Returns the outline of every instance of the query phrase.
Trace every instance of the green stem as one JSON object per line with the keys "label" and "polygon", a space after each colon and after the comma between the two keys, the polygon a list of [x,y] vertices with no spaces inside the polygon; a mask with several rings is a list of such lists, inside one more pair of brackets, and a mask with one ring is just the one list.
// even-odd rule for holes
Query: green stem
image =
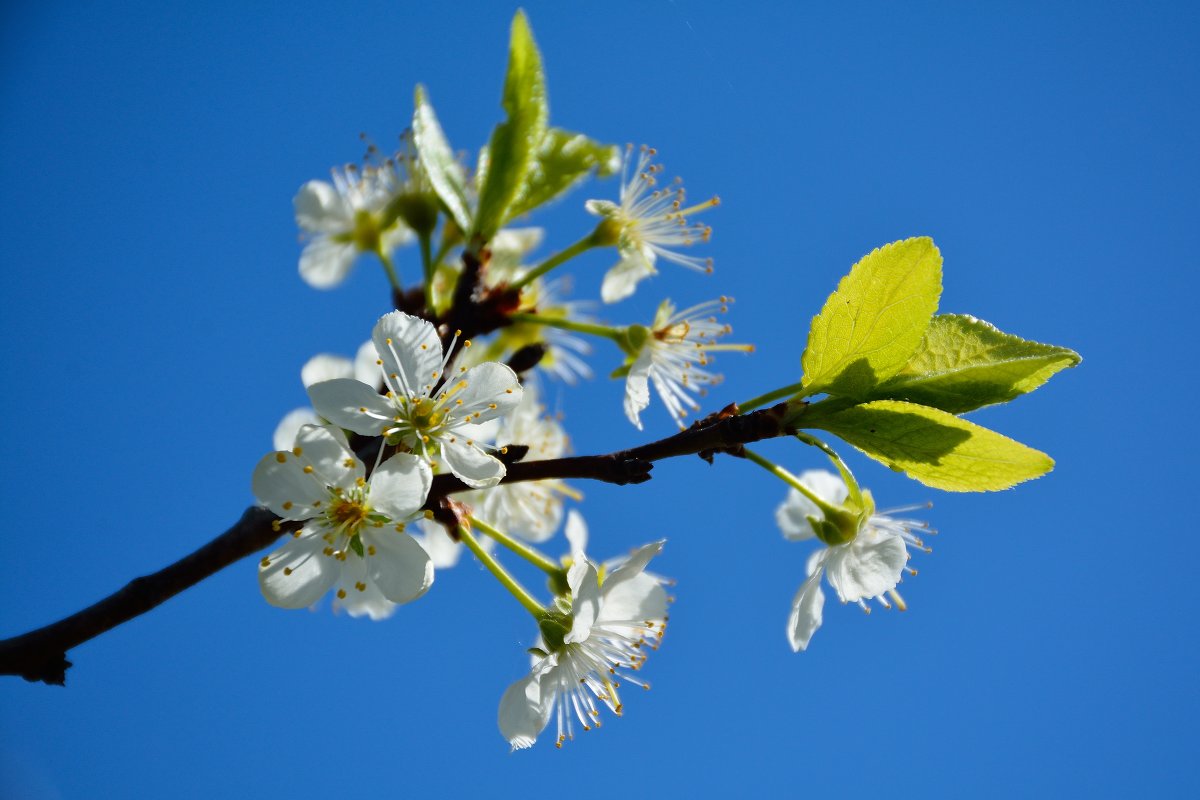
{"label": "green stem", "polygon": [[478,559],[536,620],[545,616],[547,610],[523,587],[515,580],[491,554],[485,551],[466,526],[460,526],[458,530],[462,541]]}
{"label": "green stem", "polygon": [[591,232],[580,240],[561,251],[551,256],[527,273],[520,279],[508,287],[513,290],[519,291],[533,281],[562,264],[596,245],[594,232]]}
{"label": "green stem", "polygon": [[502,545],[540,569],[551,575],[556,575],[563,572],[562,566],[544,554],[527,544],[520,541],[472,515],[468,518],[472,525]]}
{"label": "green stem", "polygon": [[738,410],[743,413],[753,410],[779,399],[787,398],[798,394],[803,391],[804,387],[802,383],[797,383],[777,389],[754,398],[744,403],[738,403]]}
{"label": "green stem", "polygon": [[375,252],[384,267],[391,286],[397,292],[402,292],[402,287],[390,256],[386,254],[382,248]]}
{"label": "green stem", "polygon": [[623,329],[613,328],[608,326],[572,320],[567,318],[520,312],[509,315],[509,319],[514,322],[528,323],[558,328],[576,332],[610,339],[620,344],[624,337]]}
{"label": "green stem", "polygon": [[431,231],[427,231],[418,235],[422,262],[424,281],[425,307],[432,312],[434,308],[433,295],[434,262],[431,253]]}
{"label": "green stem", "polygon": [[798,478],[786,470],[745,447],[743,451],[746,458],[782,480],[811,501],[828,517],[844,514],[843,510],[833,505],[815,493],[801,482]]}
{"label": "green stem", "polygon": [[848,488],[851,497],[860,508],[865,508],[865,504],[860,487],[851,471],[842,459],[828,444],[813,436],[802,432],[794,434],[798,440],[804,443],[817,448],[827,455],[837,468]]}

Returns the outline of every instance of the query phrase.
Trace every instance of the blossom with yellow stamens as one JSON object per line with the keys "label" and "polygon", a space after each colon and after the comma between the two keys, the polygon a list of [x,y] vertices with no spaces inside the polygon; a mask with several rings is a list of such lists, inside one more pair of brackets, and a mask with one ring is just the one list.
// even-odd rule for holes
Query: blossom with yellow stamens
{"label": "blossom with yellow stamens", "polygon": [[305,523],[281,548],[260,560],[259,583],[265,598],[274,605],[290,609],[311,606],[336,584],[338,604],[354,616],[365,614],[376,620],[390,615],[394,605],[419,598],[433,583],[433,566],[424,548],[404,531],[406,524],[419,517],[433,480],[430,465],[412,454],[396,454],[379,465],[367,481],[364,466],[353,454],[340,430],[311,425],[300,428],[293,449],[270,453],[260,461],[252,476],[252,490],[259,501],[285,520]]}
{"label": "blossom with yellow stamens", "polygon": [[598,240],[617,246],[620,259],[604,277],[600,295],[605,303],[613,303],[632,295],[640,281],[657,273],[655,262],[660,258],[703,272],[712,272],[712,260],[680,253],[677,249],[710,240],[711,227],[698,223],[689,223],[688,216],[720,204],[716,197],[690,207],[684,207],[685,195],[680,178],[669,186],[660,186],[663,165],[651,163],[657,151],[644,146],[639,148],[636,163],[632,163],[633,149],[630,145],[625,152],[618,204],[605,200],[588,200],[584,207],[591,213],[604,218],[597,232]]}
{"label": "blossom with yellow stamens", "polygon": [[467,369],[447,369],[453,347],[443,356],[441,342],[432,323],[397,311],[384,315],[376,325],[372,335],[386,392],[383,396],[361,381],[342,379],[326,381],[307,387],[315,410],[331,423],[363,435],[386,437],[388,443],[403,446],[432,463],[440,456],[450,472],[475,489],[495,485],[505,474],[505,465],[479,445],[477,425],[502,416],[519,405],[523,391],[513,370],[504,364],[489,361]]}

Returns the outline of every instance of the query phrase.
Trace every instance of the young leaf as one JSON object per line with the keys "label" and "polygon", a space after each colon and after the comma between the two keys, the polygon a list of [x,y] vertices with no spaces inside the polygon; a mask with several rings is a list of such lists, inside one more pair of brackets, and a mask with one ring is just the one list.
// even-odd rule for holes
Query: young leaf
{"label": "young leaf", "polygon": [[990,324],[967,315],[940,315],[934,317],[920,345],[904,369],[871,392],[871,397],[906,400],[957,414],[993,404],[1006,402],[1039,387],[1058,371],[1081,363],[1081,357],[1070,349],[1029,341],[1000,331]]}
{"label": "young leaf", "polygon": [[599,143],[581,134],[550,127],[543,139],[530,169],[523,192],[509,212],[510,218],[533,210],[568,190],[594,169],[602,178],[611,175],[620,166],[620,149],[616,146]]}
{"label": "young leaf", "polygon": [[470,208],[466,192],[466,182],[461,165],[457,161],[429,102],[423,86],[417,85],[415,93],[415,107],[412,125],[414,139],[418,154],[436,193],[462,231],[470,230],[472,223]]}
{"label": "young leaf", "polygon": [[1055,464],[1049,456],[992,431],[937,409],[902,401],[882,400],[865,403],[826,415],[817,413],[805,418],[805,425],[833,433],[871,457],[929,486],[948,491],[967,492],[994,491],[1007,488],[1049,472]]}
{"label": "young leaf", "polygon": [[803,358],[803,382],[807,395],[822,392],[852,398],[864,397],[879,383],[900,371],[918,346],[936,309],[941,291],[941,255],[931,239],[920,237],[892,243],[877,249],[860,260],[842,280],[812,324]]}
{"label": "young leaf", "polygon": [[529,170],[545,134],[548,109],[541,58],[524,13],[518,10],[512,24],[508,65],[502,101],[508,119],[495,128],[488,146],[488,169],[480,190],[479,203],[473,232],[485,241],[489,240],[511,216],[510,210],[524,189]]}

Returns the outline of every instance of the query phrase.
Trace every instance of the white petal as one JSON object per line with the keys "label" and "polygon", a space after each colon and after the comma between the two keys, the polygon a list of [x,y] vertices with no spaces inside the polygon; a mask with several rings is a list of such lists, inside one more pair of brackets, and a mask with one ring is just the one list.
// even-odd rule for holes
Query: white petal
{"label": "white petal", "polygon": [[469,415],[472,419],[472,423],[476,424],[500,417],[517,408],[521,401],[523,390],[514,371],[507,365],[495,362],[486,362],[473,367],[452,383],[454,414],[456,419],[465,421]]}
{"label": "white petal", "polygon": [[357,248],[352,244],[338,242],[324,235],[320,235],[309,242],[302,251],[299,264],[299,272],[305,282],[316,289],[331,289],[345,280],[357,256]]}
{"label": "white petal", "polygon": [[[453,567],[458,563],[464,546],[450,537],[444,526],[434,521],[426,520],[422,518],[414,523],[420,532],[412,535],[424,548],[429,555],[435,569],[441,569]],[[481,544],[490,542],[490,539],[485,539]]]}
{"label": "white petal", "polygon": [[318,383],[308,387],[308,394],[317,413],[337,426],[368,436],[378,435],[391,426],[396,410],[390,402],[371,387],[356,380],[340,379]]}
{"label": "white petal", "polygon": [[605,217],[610,216],[620,208],[610,200],[589,200],[585,202],[585,209],[593,215]]}
{"label": "white petal", "polygon": [[399,393],[420,396],[428,393],[427,387],[433,385],[440,376],[443,355],[442,344],[432,324],[424,320],[395,310],[380,318],[373,329],[372,340],[379,357],[383,362],[383,370],[389,377],[388,382],[391,388]]}
{"label": "white petal", "polygon": [[413,454],[401,453],[388,458],[372,474],[370,481],[370,502],[372,507],[387,515],[397,522],[405,521],[416,513],[425,503],[432,483],[432,470],[427,462]]}
{"label": "white petal", "polygon": [[898,584],[908,557],[903,541],[897,536],[890,535],[874,536],[866,528],[852,543],[829,548],[829,554],[825,561],[825,569],[828,581],[833,586],[842,602],[852,602],[881,595]]}
{"label": "white petal", "polygon": [[252,474],[252,491],[257,500],[279,516],[291,519],[309,519],[317,513],[314,504],[323,502],[329,494],[324,484],[316,477],[303,471],[307,461],[296,457],[289,451],[279,451],[263,456]]}
{"label": "white petal", "polygon": [[357,479],[365,476],[365,467],[349,449],[347,441],[340,430],[320,425],[309,425],[301,428],[295,439],[295,446],[300,449],[299,461],[312,466],[315,474],[325,486],[332,487],[350,488],[354,486]]}
{"label": "white petal", "polygon": [[386,619],[394,613],[397,605],[388,600],[369,577],[366,560],[349,551],[342,565],[340,581],[340,589],[345,593],[344,597],[335,597],[333,604],[335,610],[343,609],[352,617],[366,616],[375,621]]}
{"label": "white petal", "polygon": [[640,412],[648,406],[650,398],[649,394],[648,377],[649,371],[652,365],[652,349],[646,346],[639,354],[632,365],[626,379],[624,403],[624,409],[628,420],[640,430],[644,427],[640,420]]}
{"label": "white petal", "polygon": [[589,562],[585,560],[573,564],[568,571],[568,582],[571,588],[572,598],[572,628],[563,639],[567,643],[580,643],[587,639],[599,613],[601,593],[597,568]]}
{"label": "white petal", "polygon": [[583,554],[586,550],[588,539],[588,529],[582,516],[576,509],[568,511],[564,534],[570,546],[571,557],[575,560],[582,560]]}
{"label": "white petal", "polygon": [[501,733],[514,749],[524,749],[533,745],[537,737],[549,721],[550,703],[543,702],[541,684],[538,673],[534,672],[513,684],[503,693],[498,712],[498,725]]}
{"label": "white petal", "polygon": [[823,621],[824,594],[820,587],[821,570],[817,569],[806,579],[794,597],[788,623],[788,639],[793,650],[799,652],[807,648],[812,636],[821,625]]}
{"label": "white petal", "polygon": [[632,249],[621,253],[622,259],[606,273],[602,282],[601,293],[602,300],[606,303],[615,303],[632,295],[640,281],[655,274],[653,253]]}
{"label": "white petal", "polygon": [[304,608],[318,601],[337,580],[341,571],[340,563],[322,553],[326,543],[323,538],[315,534],[306,532],[299,538],[292,538],[279,550],[267,557],[265,568],[260,563],[259,576],[260,589],[267,601],[273,605],[289,609]]}
{"label": "white petal", "polygon": [[351,212],[344,200],[330,183],[314,180],[304,184],[293,199],[295,218],[298,225],[306,231],[314,233],[335,233],[349,231],[353,222]]}
{"label": "white petal", "polygon": [[798,475],[799,481],[820,497],[835,505],[842,505],[848,496],[849,491],[842,478],[838,475],[827,470],[805,470]]}
{"label": "white petal", "polygon": [[353,366],[349,359],[339,356],[328,354],[319,354],[309,359],[301,369],[301,380],[306,389],[313,384],[329,380],[355,377]]}
{"label": "white petal", "polygon": [[313,409],[307,407],[296,409],[288,413],[277,426],[273,435],[273,445],[276,450],[290,450],[294,446],[295,438],[301,427],[308,424],[318,424],[322,421]]}
{"label": "white petal", "polygon": [[353,362],[353,378],[378,390],[383,386],[381,366],[377,364],[378,356],[373,342],[368,340],[359,347]]}
{"label": "white petal", "polygon": [[642,573],[652,558],[661,552],[665,540],[645,545],[634,550],[629,557],[605,579],[605,585],[611,588]]}
{"label": "white petal", "polygon": [[496,485],[507,474],[504,464],[474,445],[468,445],[464,439],[455,437],[455,442],[445,438],[440,441],[443,459],[447,467],[454,475],[473,488],[483,488]]}
{"label": "white petal", "polygon": [[519,260],[523,255],[537,247],[544,238],[544,229],[537,227],[525,227],[521,228],[504,228],[494,235],[489,245],[494,261],[498,256],[502,259],[515,258]]}
{"label": "white petal", "polygon": [[[428,590],[434,579],[434,568],[429,556],[421,545],[406,533],[396,531],[390,526],[363,530],[362,539],[367,551],[367,570],[370,579],[387,599],[398,604],[406,603],[418,598]],[[371,546],[375,548],[374,556],[370,554]]]}
{"label": "white petal", "polygon": [[596,622],[597,626],[612,622],[633,622],[656,621],[664,619],[667,613],[668,599],[666,592],[657,580],[643,572],[610,587],[607,580],[603,586],[603,601]]}

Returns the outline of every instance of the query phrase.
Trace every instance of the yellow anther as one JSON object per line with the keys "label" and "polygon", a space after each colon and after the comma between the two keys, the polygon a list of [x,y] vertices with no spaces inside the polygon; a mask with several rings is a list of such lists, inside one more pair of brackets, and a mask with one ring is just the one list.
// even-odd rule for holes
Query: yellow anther
{"label": "yellow anther", "polygon": [[393,344],[393,340],[390,338],[386,338],[386,344],[390,345]]}
{"label": "yellow anther", "polygon": [[351,457],[347,457],[349,458],[344,459],[343,464],[346,468],[353,468],[355,465],[355,459]]}
{"label": "yellow anther", "polygon": [[359,592],[364,592],[367,588],[365,582],[356,582],[355,587]]}
{"label": "yellow anther", "polygon": [[286,463],[286,453],[282,452],[276,452],[276,458],[277,462],[282,463]]}
{"label": "yellow anther", "polygon": [[271,563],[269,557],[265,557],[261,560],[260,564],[262,568],[266,568],[270,566]]}
{"label": "yellow anther", "polygon": [[373,557],[376,553],[376,549],[373,545],[369,545],[367,549],[367,554]]}
{"label": "yellow anther", "polygon": [[511,388],[509,388],[505,390],[506,394],[512,394],[514,390]]}
{"label": "yellow anther", "polygon": [[334,551],[332,547],[327,546],[323,551],[323,554],[328,557],[334,556]]}
{"label": "yellow anther", "polygon": [[306,465],[303,469],[304,473],[309,474],[313,473],[313,467],[310,465]]}
{"label": "yellow anther", "polygon": [[471,340],[465,340],[463,344],[464,348],[469,348],[473,345],[472,344]]}
{"label": "yellow anther", "polygon": [[360,488],[364,486],[366,482],[363,477],[357,477],[356,480],[356,486],[360,487]]}
{"label": "yellow anther", "polygon": [[425,519],[430,520],[434,519],[434,513],[430,510],[425,510],[423,513]]}
{"label": "yellow anther", "polygon": [[274,520],[271,524],[272,530],[275,532],[280,532],[281,528],[281,520]]}
{"label": "yellow anther", "polygon": [[290,576],[293,572],[294,570],[290,567],[285,567],[282,573],[286,576]]}
{"label": "yellow anther", "polygon": [[291,501],[287,501],[282,504],[282,508],[285,510],[289,510],[293,507],[293,503]]}
{"label": "yellow anther", "polygon": [[429,349],[428,348],[427,344],[422,343],[420,346],[420,349],[425,350]]}
{"label": "yellow anther", "polygon": [[298,457],[302,455],[303,451],[300,446],[295,446],[292,451],[294,455]]}
{"label": "yellow anther", "polygon": [[359,409],[360,413],[364,413],[367,411],[366,407],[360,406]]}
{"label": "yellow anther", "polygon": [[347,596],[345,590],[343,589],[339,589],[336,594],[339,599],[343,599]]}

